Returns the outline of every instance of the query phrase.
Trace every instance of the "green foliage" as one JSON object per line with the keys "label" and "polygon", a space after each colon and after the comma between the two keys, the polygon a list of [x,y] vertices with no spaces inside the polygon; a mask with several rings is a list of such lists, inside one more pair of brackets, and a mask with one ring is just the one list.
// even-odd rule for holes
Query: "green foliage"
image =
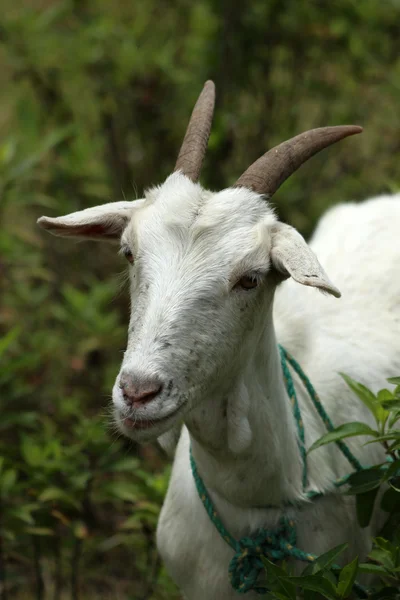
{"label": "green foliage", "polygon": [[[160,568],[154,550],[155,525],[169,470],[155,447],[139,448],[120,440],[110,431],[105,408],[124,347],[128,312],[127,294],[119,293],[123,281],[112,274],[122,270],[122,263],[111,246],[92,243],[79,244],[48,237],[35,227],[37,216],[63,214],[108,201],[141,196],[143,187],[161,182],[172,169],[193,102],[207,77],[217,83],[217,111],[203,175],[204,184],[219,189],[233,182],[249,163],[272,145],[303,130],[323,125],[358,122],[365,127],[365,133],[317,156],[286,183],[277,197],[280,216],[308,235],[321,212],[336,202],[398,189],[398,149],[400,64],[397,26],[399,10],[395,2],[343,0],[332,3],[264,0],[236,3],[201,0],[168,4],[160,0],[142,2],[95,0],[3,0],[0,18],[0,353],[0,583],[9,595],[26,599],[29,589],[35,597],[122,597],[164,599],[178,597],[174,587]],[[381,480],[391,484],[380,502],[391,515],[396,513],[397,476],[392,464],[385,470],[372,471],[368,481],[351,480],[362,502],[359,517],[365,523]],[[374,403],[379,434],[370,441],[385,444],[390,455],[398,451],[398,439],[393,435],[398,400],[383,392]],[[294,583],[284,583],[283,588],[293,593]],[[324,571],[306,577],[327,578]],[[339,593],[348,593],[344,578]]]}
{"label": "green foliage", "polygon": [[[266,597],[278,600],[294,600],[298,598],[311,599],[322,597],[331,600],[338,600],[346,598],[365,597],[366,589],[357,583],[357,578],[366,574],[375,576],[376,581],[381,580],[381,584],[367,590],[368,596],[380,600],[384,598],[393,599],[398,598],[400,586],[400,553],[398,539],[393,544],[382,538],[375,538],[374,546],[368,556],[368,562],[360,564],[357,556],[345,567],[339,567],[335,562],[346,549],[348,544],[343,544],[320,556],[304,568],[300,576],[293,576],[291,568],[285,563],[280,566],[275,565],[265,558],[263,560],[267,577],[263,583],[270,590]],[[317,596],[309,594],[316,591]]]}
{"label": "green foliage", "polygon": [[[89,418],[82,415],[79,400],[70,400],[58,407],[57,414],[52,416],[42,415],[33,421],[24,419],[19,423],[12,421],[9,427],[3,428],[7,436],[18,425],[17,443],[13,447],[0,443],[0,485],[1,531],[4,542],[3,551],[27,558],[31,555],[33,560],[40,558],[43,565],[49,562],[56,551],[58,562],[50,567],[55,579],[77,577],[85,566],[85,577],[92,576],[95,583],[97,576],[83,556],[77,561],[76,552],[97,556],[100,561],[103,553],[111,549],[129,554],[131,547],[142,556],[131,566],[143,580],[142,587],[146,590],[147,578],[156,564],[153,536],[161,502],[166,489],[168,472],[160,470],[154,474],[142,469],[139,458],[131,453],[127,456],[127,450],[121,441],[112,440],[106,430],[104,418],[93,415]],[[35,537],[41,538],[40,547],[32,541]]]}
{"label": "green foliage", "polygon": [[368,562],[359,564],[358,556],[342,568],[333,562],[346,549],[346,543],[322,555],[304,569],[300,576],[293,576],[290,568],[285,564],[278,567],[266,559],[263,559],[267,578],[264,584],[271,590],[266,597],[281,600],[294,600],[298,598],[316,598],[309,592],[317,592],[317,597],[322,597],[331,600],[338,600],[346,598],[365,597],[366,589],[357,583],[357,578],[363,575],[373,575],[383,583],[367,590],[368,597],[380,600],[384,598],[393,599],[398,598],[400,586],[400,576],[399,547],[381,538],[377,538],[374,542],[374,547],[368,555]]}
{"label": "green foliage", "polygon": [[[383,491],[380,502],[380,508],[387,513],[387,524],[382,530],[390,535],[390,540],[383,537],[377,537],[374,541],[374,546],[368,556],[368,562],[359,564],[358,557],[342,568],[335,564],[336,558],[346,549],[346,544],[338,547],[319,557],[305,568],[301,576],[293,577],[289,569],[284,567],[280,572],[274,571],[270,596],[282,600],[293,600],[293,588],[284,590],[283,585],[296,586],[298,596],[308,600],[310,592],[316,592],[323,597],[332,600],[353,597],[355,591],[362,594],[362,590],[358,589],[357,578],[364,574],[374,575],[376,580],[373,589],[369,589],[369,597],[379,600],[399,597],[400,583],[400,436],[399,423],[400,377],[389,378],[388,382],[395,386],[393,391],[381,390],[376,394],[361,384],[342,374],[343,378],[351,389],[370,411],[375,419],[377,428],[373,429],[364,423],[352,422],[341,425],[323,436],[312,445],[309,452],[329,443],[334,443],[349,437],[364,435],[372,438],[368,443],[381,443],[385,449],[387,461],[352,474],[344,481],[348,486],[346,493],[356,495],[357,516],[359,524],[363,528],[369,525],[379,491]],[[271,567],[265,560],[266,573],[270,575]]]}
{"label": "green foliage", "polygon": [[331,431],[318,440],[310,447],[309,452],[321,446],[332,442],[336,442],[345,438],[363,435],[377,435],[371,427],[364,423],[360,422],[353,422],[344,424],[338,427],[333,431]]}

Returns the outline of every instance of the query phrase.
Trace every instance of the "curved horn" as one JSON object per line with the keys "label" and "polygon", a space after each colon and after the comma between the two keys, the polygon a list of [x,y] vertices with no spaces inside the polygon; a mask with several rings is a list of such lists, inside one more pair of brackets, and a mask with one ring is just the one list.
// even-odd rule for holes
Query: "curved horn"
{"label": "curved horn", "polygon": [[205,84],[203,89],[194,107],[178,157],[174,171],[180,171],[195,182],[198,180],[210,133],[214,109],[215,97],[215,86],[213,82],[209,80]]}
{"label": "curved horn", "polygon": [[247,187],[258,193],[271,197],[285,180],[305,162],[315,154],[330,145],[348,136],[363,132],[360,126],[335,126],[314,129],[303,133],[282,143],[269,151],[252,164],[235,183],[234,187]]}

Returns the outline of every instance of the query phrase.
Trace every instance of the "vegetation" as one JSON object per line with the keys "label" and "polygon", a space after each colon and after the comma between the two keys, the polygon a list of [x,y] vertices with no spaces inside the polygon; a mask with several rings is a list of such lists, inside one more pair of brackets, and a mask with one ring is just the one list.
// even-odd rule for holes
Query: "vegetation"
{"label": "vegetation", "polygon": [[[386,461],[351,474],[346,480],[346,493],[356,495],[357,515],[359,525],[364,528],[369,525],[374,507],[379,502],[380,508],[387,513],[387,519],[381,533],[383,537],[377,537],[366,562],[360,564],[358,557],[341,569],[336,564],[337,559],[346,548],[347,544],[336,547],[306,566],[301,576],[293,576],[287,565],[277,566],[265,559],[264,563],[270,592],[269,597],[278,600],[296,600],[296,595],[307,600],[317,594],[329,600],[339,600],[350,597],[365,597],[365,591],[372,599],[398,599],[400,595],[400,407],[400,377],[390,378],[388,382],[396,386],[393,392],[385,388],[375,395],[368,388],[344,375],[345,380],[353,391],[372,413],[376,421],[376,430],[364,423],[352,422],[341,425],[315,442],[309,452],[325,444],[337,442],[350,437],[362,435],[371,438],[365,443],[378,443],[384,445],[386,456]],[[366,574],[374,576],[373,586],[360,588],[357,579]]]}
{"label": "vegetation", "polygon": [[[219,189],[233,182],[250,162],[274,144],[307,128],[330,124],[361,123],[366,132],[318,155],[282,187],[276,198],[280,216],[308,235],[321,213],[334,203],[398,189],[398,173],[400,60],[398,28],[399,8],[397,0],[340,0],[333,2],[283,0],[254,0],[244,3],[210,0],[190,0],[133,2],[129,0],[3,0],[0,18],[0,370],[0,598],[119,598],[171,600],[180,596],[160,567],[154,549],[154,527],[168,478],[168,465],[156,446],[136,447],[117,439],[107,423],[106,408],[124,345],[129,301],[122,289],[124,264],[112,247],[89,242],[83,245],[51,238],[38,230],[34,222],[41,214],[58,215],[115,199],[140,197],[144,186],[159,183],[171,171],[193,103],[206,78],[213,78],[217,85],[217,112],[202,179],[205,185]],[[386,554],[376,560],[396,575]],[[380,470],[369,498],[389,471]],[[397,566],[398,558],[378,543],[375,552],[388,552]]]}

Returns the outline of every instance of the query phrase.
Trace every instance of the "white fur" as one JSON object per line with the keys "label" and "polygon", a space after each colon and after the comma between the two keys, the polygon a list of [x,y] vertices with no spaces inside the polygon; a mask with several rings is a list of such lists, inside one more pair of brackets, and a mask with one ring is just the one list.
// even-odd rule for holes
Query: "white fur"
{"label": "white fur", "polygon": [[[196,491],[188,460],[190,443],[200,473],[229,532],[238,538],[252,533],[259,527],[273,527],[282,515],[284,502],[303,499],[301,467],[294,420],[282,377],[277,341],[293,354],[308,375],[335,425],[354,420],[372,422],[369,413],[346,386],[338,373],[342,371],[376,391],[386,385],[386,378],[400,373],[400,287],[399,266],[400,195],[333,207],[321,220],[309,248],[295,231],[279,224],[267,201],[246,189],[228,189],[213,195],[176,172],[161,187],[151,190],[122,232],[122,246],[131,248],[136,264],[130,268],[132,308],[128,344],[120,372],[162,379],[164,390],[147,404],[134,409],[126,407],[117,380],[113,393],[116,420],[124,434],[142,442],[160,436],[170,446],[182,418],[184,425],[176,452],[171,480],[158,525],[157,544],[169,572],[189,600],[229,600],[239,597],[230,586],[227,569],[233,553],[210,521]],[[377,514],[368,528],[361,530],[357,525],[353,497],[336,494],[332,482],[352,469],[335,445],[328,445],[308,455],[310,489],[327,492],[325,497],[290,512],[296,520],[299,548],[319,554],[346,540],[350,545],[346,558],[367,553],[381,517]],[[326,430],[300,383],[295,377],[305,428],[307,448]],[[365,465],[382,460],[382,453],[377,445],[362,446],[364,439],[356,438],[349,441],[351,449]],[[260,285],[249,292],[234,286],[240,276],[260,271]],[[144,431],[127,426],[126,417],[155,424]],[[337,290],[326,277],[324,268],[342,293],[341,300],[318,293],[312,286],[337,296]],[[246,598],[257,599],[257,594],[249,593]],[[279,285],[281,277],[293,276]],[[261,508],[272,504],[278,508]]]}

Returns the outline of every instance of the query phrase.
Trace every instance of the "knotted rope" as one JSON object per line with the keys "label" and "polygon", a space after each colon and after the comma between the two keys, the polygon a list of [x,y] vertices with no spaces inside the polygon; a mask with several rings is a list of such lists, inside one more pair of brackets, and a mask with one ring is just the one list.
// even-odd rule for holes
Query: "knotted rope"
{"label": "knotted rope", "polygon": [[256,590],[260,593],[266,593],[268,590],[262,587],[257,587],[256,583],[260,572],[263,568],[263,564],[259,556],[264,556],[273,562],[285,559],[287,557],[292,556],[293,551],[298,552],[295,547],[296,541],[296,529],[293,521],[282,518],[278,527],[274,530],[261,530],[255,537],[244,537],[236,543],[235,554],[229,565],[229,574],[231,583],[234,588],[242,594],[250,590]]}
{"label": "knotted rope", "polygon": [[273,530],[261,529],[255,535],[237,540],[226,530],[216,510],[203,481],[198,473],[196,464],[190,448],[190,459],[192,472],[200,498],[210,519],[222,537],[232,548],[236,552],[229,565],[229,576],[233,588],[241,594],[253,590],[262,595],[269,591],[265,588],[256,585],[259,574],[263,568],[262,555],[274,562],[288,558],[293,558],[312,563],[317,557],[312,554],[304,552],[296,547],[297,539],[295,523],[292,519],[282,517],[277,527]]}
{"label": "knotted rope", "polygon": [[[245,593],[252,590],[260,594],[268,593],[268,589],[257,585],[258,576],[263,569],[263,563],[260,557],[266,557],[273,562],[280,561],[286,558],[291,558],[307,562],[314,562],[318,557],[313,554],[304,552],[297,547],[296,525],[292,519],[282,516],[276,528],[271,530],[261,529],[251,537],[246,536],[237,541],[225,528],[214,506],[202,479],[199,474],[190,447],[190,460],[192,472],[198,493],[210,519],[224,540],[231,546],[235,553],[229,565],[229,575],[232,586],[238,593]],[[332,431],[334,427],[329,417],[325,411],[313,386],[298,363],[283,347],[279,345],[282,369],[288,395],[290,399],[298,433],[299,448],[303,464],[303,470],[302,479],[305,492],[308,479],[304,426],[292,376],[289,369],[288,363],[299,376],[328,431]],[[358,471],[368,468],[362,466],[343,441],[337,441],[337,445],[353,467]],[[354,589],[360,597],[366,597],[366,593],[363,587],[355,582]],[[347,482],[349,475],[336,480],[335,485],[339,487]],[[306,491],[307,496],[311,499],[324,494],[313,491]]]}

